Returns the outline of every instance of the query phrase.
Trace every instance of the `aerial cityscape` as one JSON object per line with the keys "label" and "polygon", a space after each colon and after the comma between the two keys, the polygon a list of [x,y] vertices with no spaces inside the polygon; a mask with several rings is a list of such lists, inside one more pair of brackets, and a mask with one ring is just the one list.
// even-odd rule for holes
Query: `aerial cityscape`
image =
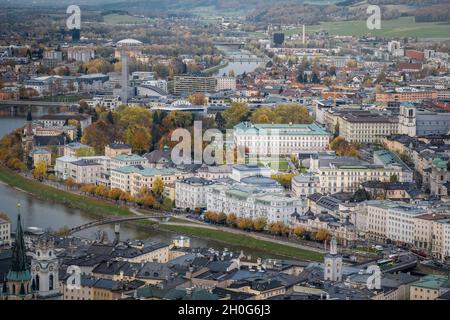
{"label": "aerial cityscape", "polygon": [[[91,300],[264,301],[250,308],[221,310],[224,315],[268,315],[273,301],[382,300],[450,300],[450,4],[448,0],[245,0],[161,0],[0,1],[0,307],[5,300]],[[211,317],[219,310],[194,308],[187,303],[177,314]]]}

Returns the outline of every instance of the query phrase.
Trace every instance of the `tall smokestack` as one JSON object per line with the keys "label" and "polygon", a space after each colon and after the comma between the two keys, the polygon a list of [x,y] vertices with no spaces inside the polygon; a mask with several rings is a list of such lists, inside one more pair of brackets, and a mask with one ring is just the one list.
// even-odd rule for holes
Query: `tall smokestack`
{"label": "tall smokestack", "polygon": [[305,28],[305,24],[303,24],[303,33],[302,37],[303,45],[306,45],[306,41]]}
{"label": "tall smokestack", "polygon": [[122,94],[122,101],[123,103],[127,103],[128,99],[128,95],[129,77],[128,56],[128,52],[124,50],[123,50],[121,54],[122,70],[121,80]]}

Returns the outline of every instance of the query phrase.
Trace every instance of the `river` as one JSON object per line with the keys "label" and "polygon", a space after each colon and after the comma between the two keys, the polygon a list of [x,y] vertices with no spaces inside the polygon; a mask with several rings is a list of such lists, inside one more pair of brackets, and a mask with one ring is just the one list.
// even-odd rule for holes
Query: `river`
{"label": "river", "polygon": [[[97,219],[88,213],[77,209],[70,208],[60,204],[40,200],[25,192],[11,187],[5,184],[0,181],[0,211],[8,214],[12,221],[13,226],[13,230],[15,230],[18,211],[17,203],[21,204],[21,214],[24,227],[38,227],[45,230],[49,229],[56,230],[66,226],[70,228],[90,222]],[[174,235],[173,233],[160,230],[139,230],[131,225],[121,225],[120,236],[122,240],[131,239],[147,239],[151,238],[152,240],[170,242]],[[267,253],[257,250],[250,250],[239,247],[226,245],[222,243],[193,237],[190,244],[194,247],[211,247],[217,249],[222,249],[226,248],[239,252],[242,248],[246,254],[250,254],[254,256],[268,257]],[[25,118],[16,118],[0,117],[0,137],[25,124]],[[105,232],[111,241],[114,237],[114,225],[107,225],[96,228],[88,229],[75,234],[79,236],[90,239],[95,239],[95,236],[100,229]]]}
{"label": "river", "polygon": [[[245,72],[246,73],[252,72],[261,65],[257,62],[229,62],[227,66],[223,68],[219,69],[219,70],[216,74],[220,76],[224,75],[228,75],[230,71],[234,71],[236,76],[241,75]],[[248,51],[227,46],[216,46],[225,56],[225,58],[254,58],[257,57]]]}

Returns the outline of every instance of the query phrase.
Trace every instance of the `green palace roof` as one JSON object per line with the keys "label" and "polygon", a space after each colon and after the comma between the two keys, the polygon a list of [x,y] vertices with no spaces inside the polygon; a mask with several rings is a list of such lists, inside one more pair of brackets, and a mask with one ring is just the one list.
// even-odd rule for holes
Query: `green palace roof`
{"label": "green palace roof", "polygon": [[268,134],[291,135],[325,135],[330,136],[331,134],[322,127],[315,123],[311,124],[254,124],[250,122],[241,122],[234,127],[234,130],[238,132],[244,132],[247,134],[253,134],[257,135],[262,134]]}

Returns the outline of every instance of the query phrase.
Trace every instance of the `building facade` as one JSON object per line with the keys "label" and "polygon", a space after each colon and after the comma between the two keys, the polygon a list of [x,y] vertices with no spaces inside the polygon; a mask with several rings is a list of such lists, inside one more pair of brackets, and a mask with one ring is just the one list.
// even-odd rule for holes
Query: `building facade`
{"label": "building facade", "polygon": [[197,177],[191,177],[186,179],[175,182],[175,205],[177,208],[188,209],[192,210],[198,208],[206,208],[207,204],[207,191],[209,186],[213,184],[212,181]]}
{"label": "building facade", "polygon": [[332,135],[317,124],[253,124],[249,122],[242,122],[234,127],[234,141],[237,147],[243,149],[247,153],[251,155],[263,155],[271,156],[296,154],[302,151],[325,151],[328,147]]}

